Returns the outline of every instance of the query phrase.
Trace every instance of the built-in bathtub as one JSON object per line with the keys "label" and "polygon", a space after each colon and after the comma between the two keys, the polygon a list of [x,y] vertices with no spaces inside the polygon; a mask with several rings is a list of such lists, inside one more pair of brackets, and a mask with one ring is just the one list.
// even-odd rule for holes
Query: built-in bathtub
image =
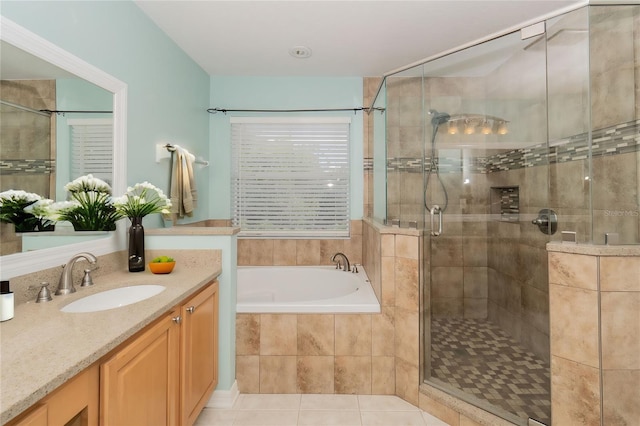
{"label": "built-in bathtub", "polygon": [[358,273],[341,271],[332,266],[247,266],[238,268],[237,277],[237,313],[380,313],[380,306],[363,266],[358,266]]}

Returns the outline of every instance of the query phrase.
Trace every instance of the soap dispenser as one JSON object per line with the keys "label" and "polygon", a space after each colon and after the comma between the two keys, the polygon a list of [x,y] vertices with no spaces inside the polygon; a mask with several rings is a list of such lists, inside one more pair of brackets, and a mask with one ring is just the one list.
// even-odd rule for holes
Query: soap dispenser
{"label": "soap dispenser", "polygon": [[6,321],[14,317],[14,293],[10,291],[10,285],[9,281],[0,281],[0,321]]}

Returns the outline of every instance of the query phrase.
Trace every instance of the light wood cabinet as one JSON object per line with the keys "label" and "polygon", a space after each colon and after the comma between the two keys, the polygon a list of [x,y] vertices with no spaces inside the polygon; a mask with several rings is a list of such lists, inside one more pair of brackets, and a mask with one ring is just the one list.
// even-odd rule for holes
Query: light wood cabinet
{"label": "light wood cabinet", "polygon": [[169,313],[134,340],[101,365],[100,396],[101,411],[100,420],[101,425],[174,425],[178,424],[179,356],[179,347],[180,329],[177,323],[178,312],[174,311]]}
{"label": "light wood cabinet", "polygon": [[192,426],[216,387],[218,379],[218,315],[219,283],[215,280],[200,291],[142,330],[104,358],[69,381],[12,421],[7,426],[78,426],[151,425],[155,426],[170,425]]}
{"label": "light wood cabinet", "polygon": [[102,425],[192,425],[217,385],[218,343],[218,282],[214,281],[132,340],[101,365],[100,395]]}
{"label": "light wood cabinet", "polygon": [[76,376],[50,394],[28,411],[8,424],[12,426],[98,426],[99,403],[98,388],[99,374],[97,366],[92,366]]}
{"label": "light wood cabinet", "polygon": [[214,283],[182,305],[181,356],[181,425],[186,426],[191,426],[195,421],[217,385],[218,375],[218,282]]}

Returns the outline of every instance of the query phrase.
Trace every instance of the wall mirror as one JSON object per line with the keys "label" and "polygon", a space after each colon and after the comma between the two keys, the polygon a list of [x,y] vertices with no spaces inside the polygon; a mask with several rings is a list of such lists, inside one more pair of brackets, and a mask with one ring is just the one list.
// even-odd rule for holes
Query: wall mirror
{"label": "wall mirror", "polygon": [[[126,106],[127,85],[112,76],[5,18],[0,16],[3,31],[0,35],[2,68],[1,79],[50,81],[56,86],[55,79],[64,82],[63,87],[72,86],[84,93],[83,97],[95,99],[87,101],[87,105],[106,105],[112,110],[112,114],[102,114],[101,118],[91,117],[100,120],[110,120],[113,130],[111,156],[111,185],[115,194],[123,193],[126,189]],[[90,251],[97,255],[107,253],[124,248],[124,225],[119,221],[117,231],[83,237],[83,242],[70,242],[74,239],[62,239],[58,242],[42,244],[45,248],[0,256],[0,272],[2,279],[6,279],[31,272],[34,265],[38,265],[38,269],[59,265],[66,262],[70,254],[81,251]],[[57,172],[51,180],[25,188],[12,187],[49,196],[61,192],[65,183],[72,179],[69,165],[68,152],[65,156],[65,141],[57,140],[60,146],[54,147],[50,158],[56,158],[55,164],[47,165],[45,160],[41,167],[49,167]],[[15,178],[3,173],[3,188]],[[18,180],[27,186],[29,179],[23,178]],[[63,199],[67,194],[58,194],[57,199]],[[33,132],[32,128],[26,128],[25,133]],[[2,108],[12,108],[3,103]],[[58,248],[64,243],[64,251]],[[56,123],[60,121],[54,113]],[[35,120],[38,114],[33,114]],[[6,160],[0,156],[0,161]]]}

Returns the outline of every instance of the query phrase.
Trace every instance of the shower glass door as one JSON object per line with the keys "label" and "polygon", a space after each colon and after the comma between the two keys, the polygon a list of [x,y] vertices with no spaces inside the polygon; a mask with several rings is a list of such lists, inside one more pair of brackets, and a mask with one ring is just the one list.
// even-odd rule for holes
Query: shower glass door
{"label": "shower glass door", "polygon": [[422,198],[425,228],[424,260],[425,342],[425,380],[430,384],[515,423],[526,424],[528,417],[550,424],[549,365],[549,322],[546,243],[551,238],[531,222],[548,206],[546,41],[544,33],[523,40],[519,31],[429,62],[420,67],[423,92],[423,133],[424,161]]}

